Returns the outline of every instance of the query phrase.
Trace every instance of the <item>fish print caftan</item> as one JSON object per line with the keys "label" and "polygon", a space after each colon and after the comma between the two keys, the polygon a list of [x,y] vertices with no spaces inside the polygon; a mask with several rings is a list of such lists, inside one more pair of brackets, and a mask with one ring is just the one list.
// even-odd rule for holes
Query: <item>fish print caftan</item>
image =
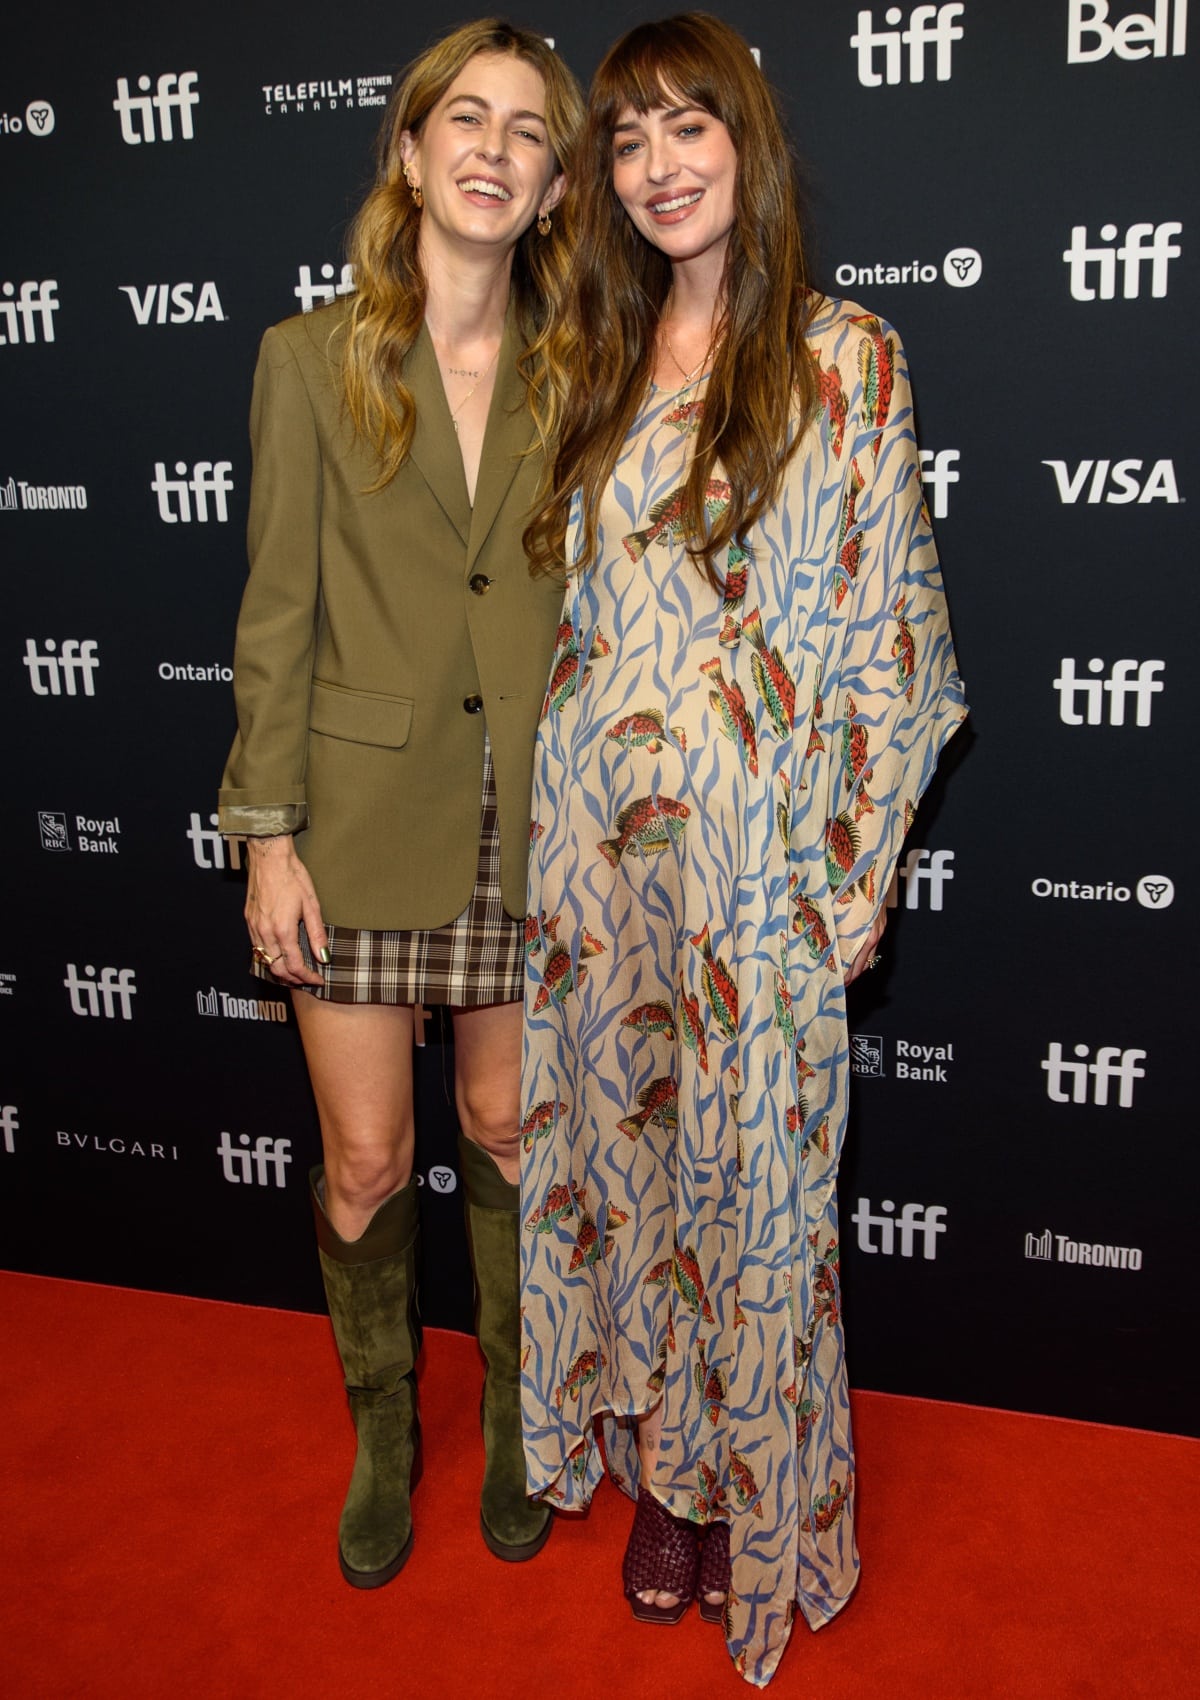
{"label": "fish print caftan", "polygon": [[[748,1681],[765,1685],[782,1655],[796,1606],[815,1630],[846,1604],[857,1578],[854,1463],[841,1320],[835,1176],[846,1123],[849,1066],[843,973],[879,910],[905,833],[942,746],[966,714],[922,488],[905,361],[893,330],[849,304],[824,303],[808,334],[821,394],[775,506],[723,563],[724,592],[713,591],[682,549],[678,500],[703,391],[648,393],[601,504],[599,564],[571,575],[535,760],[527,953],[522,1202],[523,1412],[530,1487],[566,1509],[586,1506],[605,1468],[592,1425],[600,1416],[611,1477],[633,1495],[639,1474],[632,1416],[663,1402],[662,1440],[651,1489],[675,1516],[731,1522],[732,1584],[724,1621],[729,1652]],[[717,467],[707,495],[713,513],[729,495]]]}

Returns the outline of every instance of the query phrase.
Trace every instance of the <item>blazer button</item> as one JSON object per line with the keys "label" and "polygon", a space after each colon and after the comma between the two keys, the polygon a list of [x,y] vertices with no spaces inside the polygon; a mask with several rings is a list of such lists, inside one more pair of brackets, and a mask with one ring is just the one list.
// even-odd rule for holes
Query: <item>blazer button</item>
{"label": "blazer button", "polygon": [[492,580],[482,573],[477,573],[472,575],[468,581],[468,587],[475,595],[480,596],[484,595],[490,587]]}
{"label": "blazer button", "polygon": [[462,706],[465,712],[469,714],[477,714],[481,712],[484,706],[482,697],[478,695],[471,695],[464,699]]}

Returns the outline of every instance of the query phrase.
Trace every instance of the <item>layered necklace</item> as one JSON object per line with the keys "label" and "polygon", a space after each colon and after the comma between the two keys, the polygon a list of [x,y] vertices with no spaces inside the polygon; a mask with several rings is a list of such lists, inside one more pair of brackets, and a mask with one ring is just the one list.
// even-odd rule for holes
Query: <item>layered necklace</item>
{"label": "layered necklace", "polygon": [[451,410],[451,420],[456,436],[460,434],[458,415],[476,392],[495,364],[498,357],[499,344],[491,359],[482,371],[476,372],[463,369],[446,368],[451,375],[473,377],[475,381],[456,407]]}
{"label": "layered necklace", "polygon": [[684,366],[675,351],[666,328],[666,322],[671,310],[674,292],[668,294],[658,328],[666,350],[681,376],[682,382],[675,392],[675,396],[682,396],[692,387],[707,368],[713,352],[713,338],[710,326],[710,335],[709,340],[699,361],[688,371]]}

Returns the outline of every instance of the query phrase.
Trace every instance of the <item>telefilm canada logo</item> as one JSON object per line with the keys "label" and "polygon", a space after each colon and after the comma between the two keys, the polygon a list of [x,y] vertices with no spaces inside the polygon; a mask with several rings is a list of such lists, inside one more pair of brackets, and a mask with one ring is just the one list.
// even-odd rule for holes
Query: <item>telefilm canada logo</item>
{"label": "telefilm canada logo", "polygon": [[338,297],[352,294],[356,288],[352,265],[348,262],[342,264],[339,272],[335,272],[335,266],[327,261],[319,267],[320,281],[314,281],[311,267],[302,264],[298,269],[298,282],[293,291],[303,313],[312,312],[316,307],[330,304]]}
{"label": "telefilm canada logo", "polygon": [[86,510],[88,506],[87,489],[82,485],[36,485],[24,480],[18,480],[10,476],[6,482],[0,483],[0,512],[13,511],[58,512]]}
{"label": "telefilm canada logo", "polygon": [[324,76],[294,82],[288,81],[260,85],[265,116],[292,116],[344,112],[386,106],[393,82],[390,71],[349,76]]}
{"label": "telefilm canada logo", "polygon": [[[1141,729],[1151,725],[1153,698],[1165,690],[1164,681],[1159,676],[1166,668],[1162,659],[1144,660],[1124,657],[1113,662],[1106,675],[1104,658],[1094,657],[1087,662],[1088,678],[1078,676],[1075,657],[1065,657],[1061,659],[1058,676],[1052,682],[1059,699],[1059,719],[1068,726],[1123,726],[1130,723]],[[1126,710],[1132,701],[1133,721],[1127,721]]]}
{"label": "telefilm canada logo", "polygon": [[1094,1268],[1118,1269],[1137,1272],[1143,1268],[1143,1253],[1141,1248],[1075,1240],[1047,1228],[1041,1233],[1026,1233],[1025,1238],[1025,1259],[1047,1262],[1054,1261]]}
{"label": "telefilm canada logo", "polygon": [[1068,268],[1070,294],[1078,303],[1117,298],[1118,264],[1122,299],[1133,300],[1141,298],[1144,273],[1149,272],[1149,297],[1161,300],[1168,294],[1170,263],[1181,256],[1182,248],[1172,239],[1181,235],[1184,226],[1176,220],[1159,223],[1137,222],[1129,226],[1122,237],[1119,227],[1110,221],[1099,228],[1099,245],[1090,244],[1087,225],[1072,226],[1070,245],[1061,256]]}
{"label": "telefilm canada logo", "polygon": [[56,279],[24,280],[18,284],[8,280],[0,284],[0,346],[55,342],[54,314],[61,308],[56,296],[58,284]]}
{"label": "telefilm canada logo", "polygon": [[916,5],[909,11],[906,23],[903,8],[890,5],[884,13],[884,29],[875,27],[873,8],[859,9],[855,33],[849,39],[856,56],[858,81],[863,87],[895,86],[904,81],[914,84],[925,82],[929,68],[938,82],[951,80],[953,46],[965,36],[961,23],[966,6],[958,0],[953,3]]}
{"label": "telefilm canada logo", "polygon": [[118,291],[127,297],[134,319],[139,326],[197,324],[207,321],[225,322],[226,317],[215,281],[197,283],[186,281],[174,283],[152,283],[144,285],[118,285]]}
{"label": "telefilm canada logo", "polygon": [[163,72],[153,82],[149,75],[139,75],[136,80],[138,94],[131,94],[129,79],[123,75],[116,80],[117,93],[112,105],[119,118],[122,142],[133,146],[178,140],[187,141],[194,139],[193,110],[199,104],[198,73],[190,69],[181,73]]}
{"label": "telefilm canada logo", "polygon": [[1124,61],[1181,57],[1186,54],[1187,18],[1187,0],[1162,0],[1154,0],[1154,12],[1128,12],[1110,23],[1110,0],[1068,0],[1068,64],[1090,64],[1114,56]]}
{"label": "telefilm canada logo", "polygon": [[[857,1248],[864,1253],[891,1256],[898,1252],[901,1257],[912,1258],[918,1240],[923,1260],[932,1261],[936,1258],[937,1237],[946,1233],[947,1208],[938,1204],[905,1203],[896,1216],[897,1205],[890,1199],[881,1200],[878,1212],[872,1212],[870,1198],[860,1196],[851,1218],[857,1229]],[[878,1241],[874,1236],[874,1230],[878,1230]]]}
{"label": "telefilm canada logo", "polygon": [[200,1016],[283,1024],[287,1023],[287,1003],[281,1000],[240,997],[220,991],[211,986],[208,991],[198,990],[196,994],[196,1010]]}
{"label": "telefilm canada logo", "polygon": [[55,109],[48,100],[37,98],[27,103],[23,114],[0,112],[0,137],[27,135],[36,139],[46,138],[54,132],[56,121]]}
{"label": "telefilm canada logo", "polygon": [[1175,506],[1181,502],[1174,463],[1171,459],[1156,459],[1145,473],[1143,459],[1125,459],[1118,461],[1082,459],[1073,465],[1063,460],[1045,459],[1041,463],[1053,472],[1060,503],[1073,506],[1082,500],[1088,505],[1144,505],[1159,500]]}
{"label": "telefilm canada logo", "polygon": [[939,280],[956,289],[973,287],[982,277],[983,261],[979,250],[968,246],[958,246],[948,251],[939,264],[914,258],[899,264],[882,262],[864,264],[857,262],[844,262],[835,267],[835,280],[840,288],[874,287],[890,285],[936,284]]}

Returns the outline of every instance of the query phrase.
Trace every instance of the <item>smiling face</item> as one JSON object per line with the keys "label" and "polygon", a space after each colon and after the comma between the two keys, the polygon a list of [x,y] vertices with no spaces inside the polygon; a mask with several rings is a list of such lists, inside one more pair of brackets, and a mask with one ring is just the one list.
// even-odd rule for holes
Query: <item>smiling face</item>
{"label": "smiling face", "polygon": [[428,115],[417,136],[405,130],[400,148],[410,182],[423,192],[422,238],[454,245],[483,245],[509,251],[540,212],[550,210],[560,197],[565,182],[557,172],[545,120],[545,88],[537,69],[515,54],[486,54],[472,57]]}
{"label": "smiling face", "polygon": [[613,135],[613,188],[626,213],[640,233],[676,264],[703,258],[722,263],[736,216],[737,153],[726,125],[703,108],[672,104],[653,108],[643,115],[628,106],[619,115]]}

